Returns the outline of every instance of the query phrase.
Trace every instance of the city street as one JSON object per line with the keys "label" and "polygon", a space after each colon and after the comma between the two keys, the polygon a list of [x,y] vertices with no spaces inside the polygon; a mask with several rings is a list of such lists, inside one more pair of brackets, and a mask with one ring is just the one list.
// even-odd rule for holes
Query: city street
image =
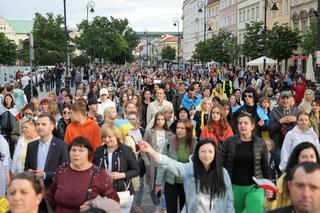
{"label": "city street", "polygon": [[[145,184],[143,197],[142,204],[142,208],[144,209],[145,213],[152,213],[153,211],[153,205],[151,200],[149,191],[149,187]],[[44,91],[45,92],[41,92],[39,88],[40,87],[37,87],[39,95],[39,101],[43,98],[47,98],[49,93]],[[75,93],[75,87],[71,88],[71,94],[74,95]],[[55,89],[51,91],[55,91]],[[132,213],[134,213],[133,210]]]}

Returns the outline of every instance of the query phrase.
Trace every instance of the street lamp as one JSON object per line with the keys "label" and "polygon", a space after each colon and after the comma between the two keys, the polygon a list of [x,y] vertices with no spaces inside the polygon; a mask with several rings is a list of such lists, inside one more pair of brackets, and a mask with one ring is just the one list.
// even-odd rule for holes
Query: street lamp
{"label": "street lamp", "polygon": [[316,70],[315,74],[316,82],[316,94],[318,99],[320,96],[319,92],[320,88],[320,1],[318,0],[318,3],[317,12],[315,12],[316,17],[317,21],[316,39],[316,50],[315,54],[316,58]]}
{"label": "street lamp", "polygon": [[149,50],[148,44],[149,46],[148,35],[148,31],[146,31],[145,30],[144,35],[146,38],[147,49],[146,52],[146,62],[148,67],[149,63],[148,65],[148,58],[149,52],[148,48]]}
{"label": "street lamp", "polygon": [[208,27],[207,31],[210,32],[212,32],[212,35],[211,37],[213,37],[213,32],[212,31],[214,30],[212,29],[213,23],[210,21],[208,21]]}
{"label": "street lamp", "polygon": [[204,26],[203,31],[204,29],[203,36],[204,43],[203,54],[203,66],[206,60],[206,54],[205,50],[206,44],[206,10],[207,8],[206,1],[199,1],[198,4],[198,12],[201,13],[203,12],[204,18],[203,17],[204,22]]}
{"label": "street lamp", "polygon": [[[265,72],[266,68],[266,58],[267,42],[267,14],[268,0],[265,0],[264,15],[264,31],[263,29],[264,37],[264,51],[263,68],[263,72]],[[270,10],[273,11],[277,11],[278,9],[276,0],[271,0],[272,6]]]}
{"label": "street lamp", "polygon": [[178,34],[178,47],[177,51],[178,67],[178,71],[180,71],[180,37],[179,24],[179,20],[178,18],[174,18],[173,20],[174,24],[172,24],[176,27],[177,25],[178,32],[177,30]]}
{"label": "street lamp", "polygon": [[67,21],[66,14],[66,0],[63,0],[64,4],[64,29],[65,45],[65,60],[66,70],[66,74],[68,74],[68,51],[67,36],[68,38],[67,32],[67,28],[66,19]]}
{"label": "street lamp", "polygon": [[95,7],[95,3],[93,1],[89,1],[86,7],[87,15],[87,23],[88,21],[88,17],[89,19],[88,14],[89,16],[89,10],[91,14],[95,12],[94,7]]}

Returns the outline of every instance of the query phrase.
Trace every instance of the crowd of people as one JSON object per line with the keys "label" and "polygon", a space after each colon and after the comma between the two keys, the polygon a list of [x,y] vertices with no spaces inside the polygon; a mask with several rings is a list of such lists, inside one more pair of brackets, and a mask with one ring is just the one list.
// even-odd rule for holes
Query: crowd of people
{"label": "crowd of people", "polygon": [[[86,68],[86,75],[77,67],[68,74],[58,64],[51,70],[35,74],[17,72],[15,85],[0,86],[0,196],[6,197],[0,201],[4,203],[8,200],[8,211],[13,213],[54,212],[60,213],[87,212],[144,212],[142,206],[143,194],[149,194],[154,207],[152,212],[166,212],[170,213],[185,212],[209,213],[224,212],[230,213],[289,212],[320,213],[320,207],[320,146],[319,142],[320,126],[320,101],[315,98],[314,91],[308,88],[302,72],[278,73],[269,67],[264,74],[252,69],[216,67],[201,70],[161,71],[145,67],[141,69],[134,64],[128,67],[117,66]],[[269,179],[276,187],[261,187],[255,179]],[[44,83],[48,96],[39,99],[38,88],[42,92]]]}

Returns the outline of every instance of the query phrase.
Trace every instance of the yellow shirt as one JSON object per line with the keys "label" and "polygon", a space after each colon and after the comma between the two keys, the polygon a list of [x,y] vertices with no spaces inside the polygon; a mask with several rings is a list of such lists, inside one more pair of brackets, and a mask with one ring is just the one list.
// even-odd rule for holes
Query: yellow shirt
{"label": "yellow shirt", "polygon": [[283,173],[278,179],[276,183],[277,189],[278,187],[278,192],[276,195],[276,200],[269,202],[271,201],[267,201],[266,204],[266,208],[271,210],[287,206],[291,205],[291,200],[289,196],[285,191],[286,190],[287,190],[285,185],[283,184],[285,180],[286,173]]}

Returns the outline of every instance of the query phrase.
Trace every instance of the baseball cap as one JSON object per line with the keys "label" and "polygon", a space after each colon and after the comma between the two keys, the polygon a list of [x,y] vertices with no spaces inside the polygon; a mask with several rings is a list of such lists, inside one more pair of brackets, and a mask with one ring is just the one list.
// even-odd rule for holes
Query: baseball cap
{"label": "baseball cap", "polygon": [[108,95],[109,94],[108,89],[104,88],[103,87],[100,91],[100,96],[103,95]]}
{"label": "baseball cap", "polygon": [[291,94],[287,91],[282,91],[280,94],[280,98],[287,97],[289,97],[287,98],[291,97]]}

